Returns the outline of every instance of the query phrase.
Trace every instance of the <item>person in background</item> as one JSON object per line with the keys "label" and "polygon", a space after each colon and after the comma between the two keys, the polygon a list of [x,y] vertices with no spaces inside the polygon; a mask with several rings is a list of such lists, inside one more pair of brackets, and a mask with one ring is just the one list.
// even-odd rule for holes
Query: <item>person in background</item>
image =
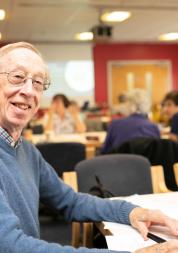
{"label": "person in background", "polygon": [[118,106],[117,104],[114,108],[113,114],[114,112],[115,117],[112,116],[112,119],[116,118],[120,118],[125,117],[129,115],[129,112],[127,104],[127,96],[126,92],[121,94],[118,97]]}
{"label": "person in background", "polygon": [[86,126],[84,122],[85,115],[84,114],[81,110],[81,109],[78,103],[74,100],[70,100],[70,104],[68,108],[68,110],[70,113],[75,119],[75,117],[83,123],[83,126],[82,127],[85,132],[86,130]]}
{"label": "person in background", "polygon": [[[160,224],[168,228],[171,234],[178,235],[178,220],[170,218],[157,210],[150,210],[136,206],[126,201],[103,199],[87,194],[77,193],[70,187],[61,180],[53,169],[44,159],[36,147],[25,140],[21,135],[23,129],[37,112],[40,104],[40,100],[44,90],[48,88],[50,84],[46,66],[40,53],[33,45],[25,42],[19,42],[4,46],[0,50],[0,253],[50,253],[108,253],[113,251],[105,249],[88,249],[83,247],[76,249],[70,246],[62,246],[56,243],[50,243],[40,239],[39,222],[38,218],[39,208],[39,198],[44,203],[53,207],[57,210],[63,211],[66,219],[70,221],[113,221],[132,225],[136,229],[140,232],[146,241],[149,227],[152,224]],[[178,240],[172,240],[136,251],[135,253],[170,253],[178,251]]]}
{"label": "person in background", "polygon": [[167,94],[166,95],[163,100],[162,107],[163,105],[163,111],[169,120],[170,122],[170,131],[171,132],[167,133],[170,139],[175,140],[173,141],[178,141],[178,91],[172,91]]}
{"label": "person in background", "polygon": [[82,133],[86,131],[86,129],[85,125],[80,118],[78,112],[75,107],[70,106],[70,102],[67,97],[63,94],[56,94],[52,99],[51,107],[49,109],[48,113],[47,122],[45,126],[45,131],[53,131],[55,135],[56,134],[73,133]]}
{"label": "person in background", "polygon": [[147,94],[145,90],[141,89],[134,89],[127,94],[127,107],[129,112],[129,116],[120,119],[116,119],[112,121],[109,127],[105,141],[100,152],[104,154],[109,152],[113,149],[119,147],[123,143],[129,140],[140,137],[151,137],[160,138],[160,133],[157,125],[153,123],[149,120],[147,116],[150,110],[150,102]]}

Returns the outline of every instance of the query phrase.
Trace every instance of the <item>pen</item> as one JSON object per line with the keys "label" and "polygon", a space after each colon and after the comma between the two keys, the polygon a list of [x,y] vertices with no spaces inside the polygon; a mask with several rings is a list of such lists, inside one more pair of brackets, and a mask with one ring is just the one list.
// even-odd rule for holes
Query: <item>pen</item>
{"label": "pen", "polygon": [[154,241],[158,243],[162,243],[167,241],[166,240],[152,233],[148,232],[147,237]]}

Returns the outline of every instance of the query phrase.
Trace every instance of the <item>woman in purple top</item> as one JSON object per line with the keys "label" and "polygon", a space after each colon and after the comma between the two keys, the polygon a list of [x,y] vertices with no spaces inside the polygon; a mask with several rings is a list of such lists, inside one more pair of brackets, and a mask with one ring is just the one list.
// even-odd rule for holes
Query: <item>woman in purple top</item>
{"label": "woman in purple top", "polygon": [[130,115],[127,117],[120,119],[113,120],[110,125],[108,131],[103,147],[101,151],[102,153],[106,153],[110,151],[114,148],[118,147],[123,143],[131,139],[139,137],[151,137],[160,138],[160,133],[158,128],[154,123],[150,122],[146,115],[148,115],[150,108],[150,101],[148,96],[145,90],[139,89],[135,89],[133,90],[127,94],[127,101],[126,105]]}

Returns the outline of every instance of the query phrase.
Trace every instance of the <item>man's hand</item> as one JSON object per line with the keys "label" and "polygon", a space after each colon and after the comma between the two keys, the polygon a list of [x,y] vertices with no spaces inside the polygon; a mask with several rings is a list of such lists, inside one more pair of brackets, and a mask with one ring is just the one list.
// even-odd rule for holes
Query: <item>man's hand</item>
{"label": "man's hand", "polygon": [[151,246],[137,250],[134,252],[132,253],[177,253],[178,251],[178,240],[171,240],[164,243],[156,244],[155,244]]}
{"label": "man's hand", "polygon": [[79,113],[79,109],[75,106],[74,105],[70,105],[68,108],[68,110],[72,116],[73,117],[75,118],[78,117]]}
{"label": "man's hand", "polygon": [[164,226],[168,228],[171,235],[178,236],[178,220],[173,219],[167,216],[160,211],[156,210],[150,210],[138,207],[135,207],[131,212],[129,216],[131,225],[140,232],[144,239],[145,240],[147,240],[147,234],[150,226],[153,225],[159,225]]}

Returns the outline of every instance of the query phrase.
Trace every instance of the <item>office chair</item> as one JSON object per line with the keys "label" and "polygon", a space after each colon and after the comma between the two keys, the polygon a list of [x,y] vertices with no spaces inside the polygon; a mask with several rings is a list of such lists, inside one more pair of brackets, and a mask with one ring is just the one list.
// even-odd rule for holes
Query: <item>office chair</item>
{"label": "office chair", "polygon": [[65,143],[45,143],[37,144],[36,146],[42,154],[46,161],[52,165],[52,166],[56,171],[60,177],[62,177],[62,173],[66,171],[70,171],[74,170],[75,165],[86,158],[85,149],[85,145],[81,143],[67,142],[63,142]]}
{"label": "office chair", "polygon": [[178,189],[175,178],[173,167],[174,164],[178,162],[178,143],[168,139],[148,138],[137,138],[126,142],[117,148],[113,149],[110,153],[115,153],[119,154],[123,153],[128,154],[134,154],[141,155],[145,157],[150,161],[151,165],[161,165],[163,168],[166,185],[168,189],[173,191],[177,191]]}
{"label": "office chair", "polygon": [[[73,171],[76,164],[86,158],[85,151],[85,145],[81,143],[67,142],[63,143],[45,143],[37,144],[36,146],[39,150],[43,156],[46,161],[53,167],[59,176],[60,177],[62,177],[63,172],[68,171]],[[39,210],[40,216],[46,215],[51,217],[54,219],[58,219],[61,215],[60,213],[52,208],[45,206],[41,203],[40,204],[40,208]]]}
{"label": "office chair", "polygon": [[[88,194],[91,188],[96,185],[95,176],[98,176],[105,189],[109,190],[115,196],[125,196],[135,194],[144,194],[161,192],[161,188],[166,189],[162,167],[160,166],[154,166],[154,170],[150,165],[149,160],[141,156],[136,155],[118,154],[109,155],[99,156],[89,160],[84,160],[77,164],[75,168],[75,172],[67,173],[63,174],[64,181],[73,187],[76,191],[80,191]],[[92,223],[84,223],[83,228],[83,245],[88,247],[92,246]],[[79,223],[74,222],[72,229],[72,245],[78,248],[79,244]]]}
{"label": "office chair", "polygon": [[33,134],[43,134],[44,132],[44,128],[42,124],[37,124],[39,125],[35,125],[30,127],[32,130]]}

